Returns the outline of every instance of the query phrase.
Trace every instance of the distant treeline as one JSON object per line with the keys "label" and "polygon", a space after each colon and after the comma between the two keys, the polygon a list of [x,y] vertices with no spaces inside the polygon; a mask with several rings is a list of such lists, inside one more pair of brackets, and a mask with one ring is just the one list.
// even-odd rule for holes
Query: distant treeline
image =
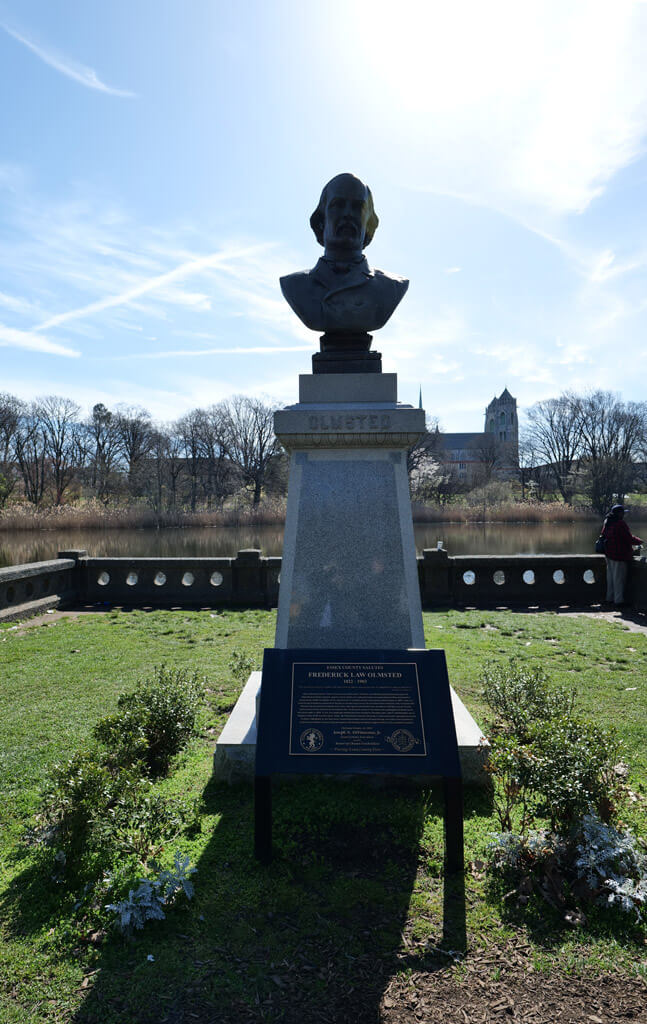
{"label": "distant treeline", "polygon": [[[257,517],[262,497],[274,522],[287,489],[287,458],[273,432],[274,405],[240,395],[203,409],[195,409],[169,424],[155,422],[144,408],[121,405],[112,410],[98,403],[86,419],[75,401],[51,395],[30,402],[0,392],[0,509],[22,500],[35,510],[88,501],[107,510],[147,509],[160,521],[180,523],[183,513],[220,513],[247,508]],[[477,454],[478,468],[467,484],[444,459],[436,420],[429,420],[427,432],[408,454],[412,493],[422,519],[421,506],[503,507],[509,521],[514,500],[543,504],[556,500],[568,506],[583,504],[601,513],[632,490],[644,490],[647,483],[647,402],[624,402],[612,392],[599,391],[582,395],[571,392],[535,404],[527,412],[519,443],[518,461],[511,466],[509,446],[493,442]]]}
{"label": "distant treeline", "polygon": [[94,499],[106,506],[143,503],[158,514],[198,509],[217,510],[235,494],[256,509],[263,494],[284,494],[286,482],[285,458],[273,432],[273,406],[245,396],[237,396],[204,409],[195,409],[168,425],[154,422],[146,409],[121,405],[113,410],[97,403],[88,418],[82,418],[80,406],[68,398],[48,396],[26,403],[9,394],[0,394],[0,508],[5,507],[10,497],[23,499],[36,509],[80,499]]}
{"label": "distant treeline", "polygon": [[643,491],[647,484],[647,402],[625,402],[613,392],[597,391],[581,395],[571,392],[535,404],[526,411],[514,468],[510,467],[511,457],[510,445],[494,441],[472,453],[477,458],[477,468],[468,482],[461,480],[455,466],[442,461],[441,436],[431,431],[417,447],[417,457],[412,459],[412,494],[418,501],[443,505],[459,501],[466,504],[501,505],[514,496],[537,503],[560,501],[567,506],[582,505],[603,514],[616,501],[622,501],[629,491]]}

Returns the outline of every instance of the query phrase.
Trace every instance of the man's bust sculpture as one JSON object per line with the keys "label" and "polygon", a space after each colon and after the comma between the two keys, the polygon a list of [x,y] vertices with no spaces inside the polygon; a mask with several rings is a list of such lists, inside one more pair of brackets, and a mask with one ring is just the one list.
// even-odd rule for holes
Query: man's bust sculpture
{"label": "man's bust sculpture", "polygon": [[[372,239],[379,222],[375,212],[370,189],[354,175],[345,173],[333,178],[323,189],[319,204],[309,220],[318,242],[324,247],[324,254],[312,270],[290,274],[280,279],[282,293],[293,310],[308,328],[324,332],[321,342],[321,351],[328,354],[329,363],[334,354],[351,361],[353,356],[367,359],[371,340],[368,332],[384,327],[408,288],[409,281],[370,268],[363,252]],[[379,360],[378,353],[371,353],[371,358]],[[380,370],[376,364],[369,369]]]}

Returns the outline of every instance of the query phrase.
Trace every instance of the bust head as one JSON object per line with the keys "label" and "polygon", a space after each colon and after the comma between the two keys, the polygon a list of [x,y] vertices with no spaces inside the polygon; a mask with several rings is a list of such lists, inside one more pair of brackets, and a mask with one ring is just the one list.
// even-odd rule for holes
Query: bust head
{"label": "bust head", "polygon": [[319,244],[323,245],[327,252],[361,252],[371,242],[379,221],[374,209],[371,191],[360,179],[348,172],[336,176],[325,185],[317,207],[310,219],[310,224]]}

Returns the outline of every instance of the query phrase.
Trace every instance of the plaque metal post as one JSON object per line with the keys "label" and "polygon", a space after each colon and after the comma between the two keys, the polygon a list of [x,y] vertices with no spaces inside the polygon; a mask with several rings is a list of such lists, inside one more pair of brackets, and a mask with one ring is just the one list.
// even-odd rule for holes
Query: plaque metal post
{"label": "plaque metal post", "polygon": [[257,776],[255,777],[254,822],[254,852],[257,859],[264,864],[270,863],[272,856],[272,807],[271,778],[267,776]]}
{"label": "plaque metal post", "polygon": [[452,873],[462,872],[464,868],[463,804],[463,788],[462,777],[445,777],[443,781],[444,797],[445,847],[447,870]]}

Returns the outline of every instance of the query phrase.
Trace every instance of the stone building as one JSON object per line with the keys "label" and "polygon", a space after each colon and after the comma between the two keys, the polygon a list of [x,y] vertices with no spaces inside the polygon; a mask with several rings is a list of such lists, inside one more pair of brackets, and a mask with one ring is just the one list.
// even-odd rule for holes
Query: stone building
{"label": "stone building", "polygon": [[451,469],[459,481],[469,486],[491,477],[506,478],[514,475],[518,467],[518,424],[517,403],[506,387],[499,397],[495,396],[485,409],[484,432],[437,433],[437,456],[444,466]]}

